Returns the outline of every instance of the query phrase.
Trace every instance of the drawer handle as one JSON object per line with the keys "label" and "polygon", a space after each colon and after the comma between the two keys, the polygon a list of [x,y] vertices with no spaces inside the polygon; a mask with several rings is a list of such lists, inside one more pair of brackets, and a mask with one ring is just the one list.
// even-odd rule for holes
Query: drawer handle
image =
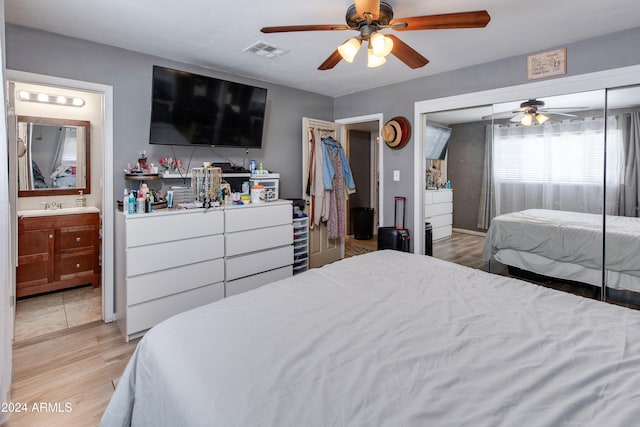
{"label": "drawer handle", "polygon": [[54,237],[53,233],[52,235],[51,233],[48,237],[50,238],[48,239],[53,239]]}
{"label": "drawer handle", "polygon": [[76,241],[79,242],[80,242],[81,238],[80,237],[76,237]]}
{"label": "drawer handle", "polygon": [[76,268],[80,268],[80,264],[78,264],[80,263],[76,264]]}

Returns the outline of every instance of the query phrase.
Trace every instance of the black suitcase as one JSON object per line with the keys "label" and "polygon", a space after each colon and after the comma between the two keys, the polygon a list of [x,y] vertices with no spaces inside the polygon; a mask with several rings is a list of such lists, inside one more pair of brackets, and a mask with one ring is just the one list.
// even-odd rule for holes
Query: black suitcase
{"label": "black suitcase", "polygon": [[[406,252],[410,252],[410,237],[409,230],[404,227],[404,209],[405,197],[395,196],[395,204],[394,221],[396,225],[391,227],[379,227],[378,230],[377,245],[379,250],[384,249],[392,249]],[[402,219],[402,224],[397,223],[400,216]],[[399,210],[402,210],[401,215],[398,215]]]}

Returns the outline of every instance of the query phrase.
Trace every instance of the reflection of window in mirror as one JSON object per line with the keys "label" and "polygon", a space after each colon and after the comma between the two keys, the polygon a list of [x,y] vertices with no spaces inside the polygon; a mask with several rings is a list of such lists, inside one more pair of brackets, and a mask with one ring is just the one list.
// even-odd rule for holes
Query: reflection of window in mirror
{"label": "reflection of window in mirror", "polygon": [[90,193],[90,166],[89,162],[90,140],[90,122],[86,121],[55,119],[38,117],[18,116],[18,179],[19,197],[32,196],[74,194],[81,190],[86,194]]}

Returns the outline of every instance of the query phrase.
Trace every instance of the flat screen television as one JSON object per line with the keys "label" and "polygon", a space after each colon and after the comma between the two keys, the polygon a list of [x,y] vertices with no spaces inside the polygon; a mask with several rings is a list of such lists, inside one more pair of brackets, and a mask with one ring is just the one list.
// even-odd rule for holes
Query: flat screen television
{"label": "flat screen television", "polygon": [[432,124],[426,124],[425,141],[425,151],[427,160],[444,160],[445,158],[449,139],[451,135],[452,129],[448,127]]}
{"label": "flat screen television", "polygon": [[246,148],[260,148],[262,144],[263,129],[266,107],[267,89],[190,73],[158,66],[153,66],[150,136],[150,144],[235,147]]}

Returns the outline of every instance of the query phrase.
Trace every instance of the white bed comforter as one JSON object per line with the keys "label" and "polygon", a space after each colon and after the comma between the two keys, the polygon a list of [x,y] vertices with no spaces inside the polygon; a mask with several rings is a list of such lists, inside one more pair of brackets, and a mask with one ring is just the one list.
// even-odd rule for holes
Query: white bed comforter
{"label": "white bed comforter", "polygon": [[309,426],[636,426],[640,416],[640,312],[587,299],[427,257],[386,250],[346,259],[179,315],[156,326],[141,340],[117,387],[102,420],[102,426]]}
{"label": "white bed comforter", "polygon": [[[483,256],[485,263],[501,249],[510,249],[540,255],[550,260],[576,264],[593,269],[601,269],[603,264],[602,255],[602,239],[603,219],[602,215],[539,209],[531,209],[498,216],[493,219],[485,241]],[[613,271],[640,276],[640,218],[613,216],[606,216],[606,268]]]}

